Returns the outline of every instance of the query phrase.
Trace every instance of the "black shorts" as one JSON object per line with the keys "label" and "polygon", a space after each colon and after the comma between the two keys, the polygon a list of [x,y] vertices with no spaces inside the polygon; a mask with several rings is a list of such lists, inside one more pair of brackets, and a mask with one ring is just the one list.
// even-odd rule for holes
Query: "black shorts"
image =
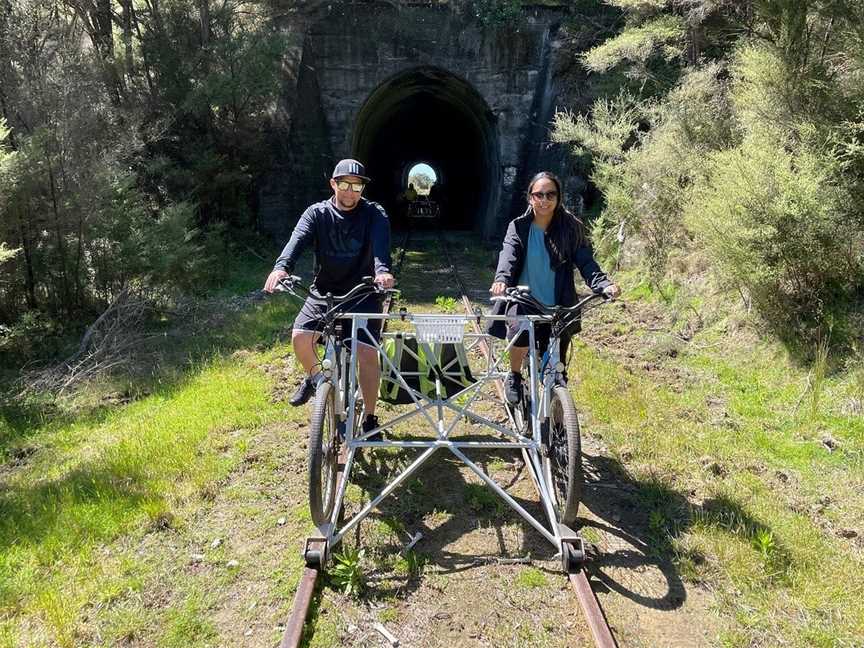
{"label": "black shorts", "polygon": [[[519,333],[521,322],[514,320],[508,319],[506,323],[507,339],[511,340],[519,334],[513,346],[518,347],[527,347],[529,344],[529,334],[527,330],[523,330]],[[542,354],[548,347],[551,334],[551,324],[544,322],[534,322],[534,335],[537,348]],[[506,311],[507,318],[515,318],[522,315],[531,314],[536,314],[520,304],[509,304]]]}
{"label": "black shorts", "polygon": [[[323,327],[323,318],[327,311],[326,302],[309,297],[305,301],[292,326],[293,330],[322,332]],[[347,313],[381,313],[383,309],[382,297],[375,295],[369,295],[348,305],[342,312]],[[368,333],[363,330],[358,331],[358,342],[373,346],[370,335],[376,342],[380,341],[382,321],[381,319],[367,320],[366,327]],[[337,322],[337,332],[344,343],[351,338],[351,318],[339,318]]]}

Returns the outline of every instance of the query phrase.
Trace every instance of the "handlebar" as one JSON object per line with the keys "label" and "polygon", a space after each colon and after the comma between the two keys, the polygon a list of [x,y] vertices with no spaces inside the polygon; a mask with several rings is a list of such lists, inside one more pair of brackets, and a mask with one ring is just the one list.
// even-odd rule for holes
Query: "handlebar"
{"label": "handlebar", "polygon": [[490,297],[492,301],[502,301],[521,304],[529,308],[541,317],[560,320],[570,315],[579,315],[589,303],[602,298],[603,302],[611,300],[603,293],[591,293],[572,306],[547,306],[535,298],[525,286],[508,287],[503,295]]}
{"label": "handlebar", "polygon": [[321,294],[311,286],[303,284],[301,277],[294,275],[290,275],[279,280],[279,285],[284,290],[293,294],[295,289],[299,289],[301,293],[323,301],[342,302],[352,299],[361,294],[365,296],[367,294],[386,294],[389,292],[395,292],[395,289],[385,289],[380,287],[374,283],[374,278],[370,276],[363,277],[360,284],[356,285],[343,295],[335,295],[329,292],[325,294]]}
{"label": "handlebar", "polygon": [[301,277],[294,275],[289,275],[280,280],[277,285],[282,290],[297,297],[302,298],[296,291],[298,290],[303,294],[325,302],[327,306],[327,311],[324,316],[324,320],[337,316],[344,308],[349,303],[371,295],[399,294],[399,290],[382,288],[374,283],[374,278],[370,276],[363,277],[360,284],[355,286],[343,295],[334,295],[329,292],[323,295],[312,287],[302,283]]}

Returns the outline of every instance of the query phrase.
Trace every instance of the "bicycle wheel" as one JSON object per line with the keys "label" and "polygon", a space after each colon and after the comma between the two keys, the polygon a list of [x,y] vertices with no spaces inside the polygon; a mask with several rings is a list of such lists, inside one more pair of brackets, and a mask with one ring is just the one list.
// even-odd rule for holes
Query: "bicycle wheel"
{"label": "bicycle wheel", "polygon": [[338,460],[340,441],[337,429],[337,419],[335,409],[334,389],[332,384],[325,380],[317,388],[310,426],[308,450],[309,496],[310,511],[313,522],[318,526],[328,523],[332,514],[336,492],[338,472]]}
{"label": "bicycle wheel", "polygon": [[546,458],[548,481],[551,485],[559,519],[563,524],[570,526],[575,522],[582,493],[583,474],[582,470],[580,430],[576,409],[571,396],[565,386],[555,386],[550,402],[548,459]]}

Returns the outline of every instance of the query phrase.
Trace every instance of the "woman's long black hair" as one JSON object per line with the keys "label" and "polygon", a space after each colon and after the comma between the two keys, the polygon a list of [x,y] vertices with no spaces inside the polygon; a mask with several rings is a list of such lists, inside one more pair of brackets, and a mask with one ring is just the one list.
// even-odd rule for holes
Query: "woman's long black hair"
{"label": "woman's long black hair", "polygon": [[526,193],[526,197],[529,202],[525,215],[534,215],[530,202],[530,195],[536,182],[544,178],[551,181],[555,184],[558,195],[557,201],[552,220],[547,230],[549,245],[550,257],[553,267],[558,267],[567,261],[575,248],[582,246],[588,242],[583,222],[563,205],[563,195],[559,178],[551,172],[541,171],[534,176],[529,183]]}

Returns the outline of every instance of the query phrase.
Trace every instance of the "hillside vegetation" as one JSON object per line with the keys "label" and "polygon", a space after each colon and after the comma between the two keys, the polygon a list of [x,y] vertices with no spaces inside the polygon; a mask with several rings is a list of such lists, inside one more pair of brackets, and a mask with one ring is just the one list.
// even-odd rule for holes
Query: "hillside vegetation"
{"label": "hillside vegetation", "polygon": [[573,144],[573,150],[604,196],[594,232],[595,242],[606,258],[625,267],[641,267],[656,288],[671,280],[701,301],[718,292],[727,300],[742,303],[798,357],[812,359],[820,343],[843,355],[861,352],[864,287],[864,150],[862,144],[864,121],[864,7],[858,2],[767,0],[752,2],[609,0],[620,11],[621,29],[579,57],[580,63],[604,78],[601,94],[589,114],[558,113],[554,138]]}

